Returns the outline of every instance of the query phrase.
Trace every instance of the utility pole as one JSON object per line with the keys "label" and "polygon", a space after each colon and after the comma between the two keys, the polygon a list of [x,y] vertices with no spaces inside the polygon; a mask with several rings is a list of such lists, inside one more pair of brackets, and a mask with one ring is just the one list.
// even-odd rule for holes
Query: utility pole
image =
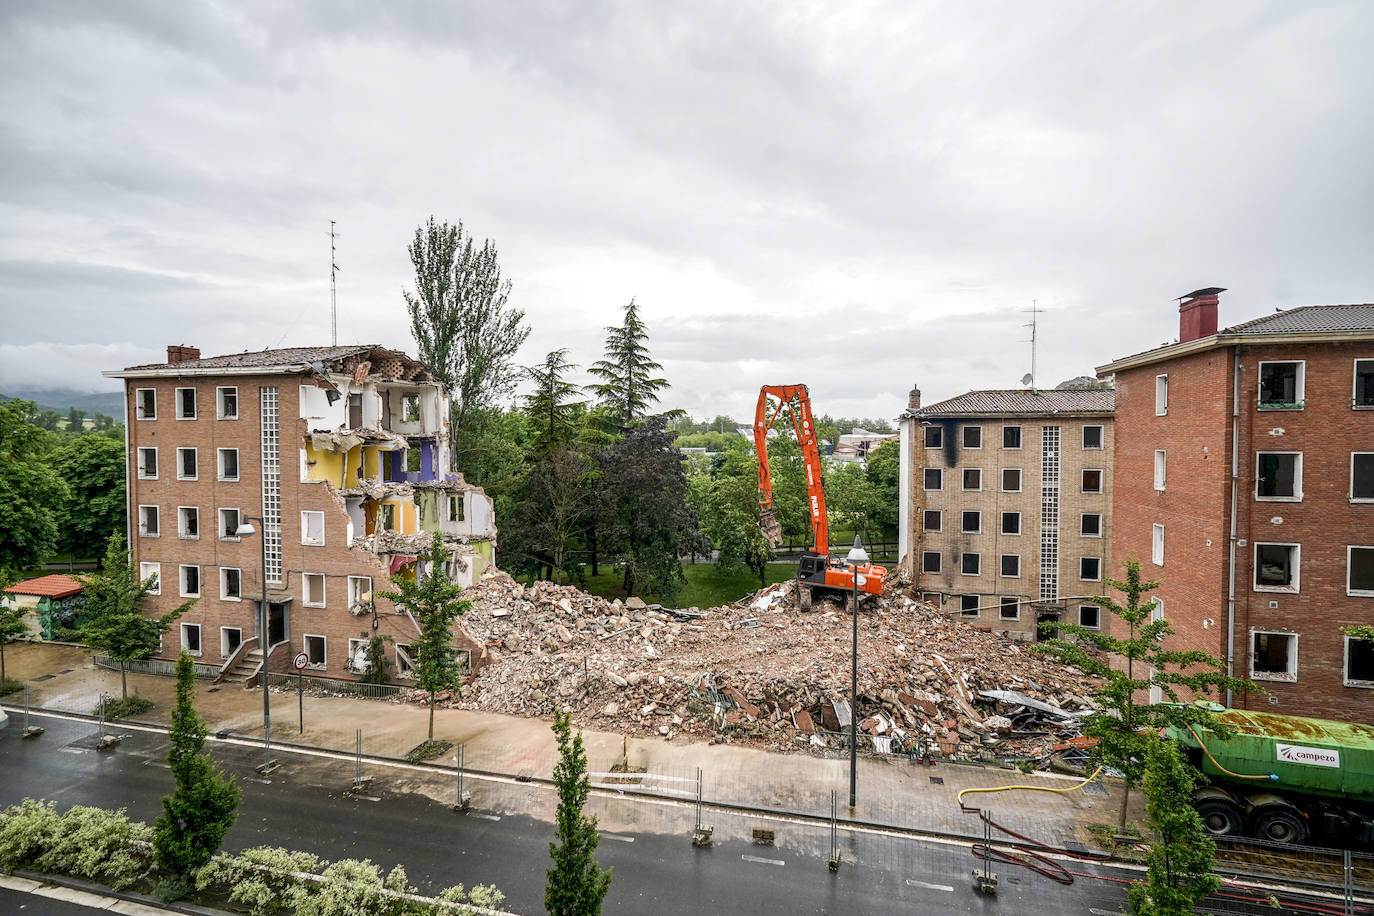
{"label": "utility pole", "polygon": [[331,346],[337,346],[337,318],[336,295],[336,276],[339,268],[336,262],[336,255],[335,240],[337,236],[335,229],[336,222],[331,219],[330,224],[331,266]]}
{"label": "utility pole", "polygon": [[1037,369],[1037,348],[1038,314],[1044,310],[1038,309],[1038,300],[1032,299],[1032,309],[1027,310],[1031,315],[1031,320],[1026,326],[1031,329],[1031,372],[1021,380],[1023,384],[1028,384],[1034,394],[1038,389],[1035,382]]}

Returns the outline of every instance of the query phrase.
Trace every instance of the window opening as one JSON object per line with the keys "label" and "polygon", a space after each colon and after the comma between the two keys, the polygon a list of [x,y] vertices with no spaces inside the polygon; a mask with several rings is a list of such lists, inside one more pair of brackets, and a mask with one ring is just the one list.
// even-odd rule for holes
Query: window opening
{"label": "window opening", "polygon": [[1262,500],[1299,499],[1301,495],[1301,453],[1277,452],[1259,452],[1257,456],[1256,498]]}
{"label": "window opening", "polygon": [[1100,609],[1097,605],[1089,604],[1087,605],[1080,605],[1078,609],[1079,625],[1088,629],[1099,629],[1100,625]]}
{"label": "window opening", "polygon": [[999,617],[1003,620],[1019,620],[1019,599],[1015,596],[1004,596],[1000,598],[999,609]]}
{"label": "window opening", "polygon": [[1297,635],[1289,633],[1255,632],[1253,636],[1252,663],[1252,677],[1273,680],[1296,680],[1297,668]]}
{"label": "window opening", "polygon": [[962,446],[966,449],[981,449],[982,445],[982,427],[976,425],[962,426]]}
{"label": "window opening", "polygon": [[237,568],[221,567],[221,597],[227,599],[241,599],[241,571]]}
{"label": "window opening", "polygon": [[1003,554],[1000,558],[1000,573],[1001,577],[1010,578],[1020,578],[1020,555],[1012,554]]}
{"label": "window opening", "polygon": [[942,514],[941,510],[923,510],[923,530],[930,532],[938,532],[942,530]]}
{"label": "window opening", "polygon": [[1003,429],[1003,448],[1011,450],[1021,449],[1022,445],[1022,431],[1020,426],[1005,426]]}
{"label": "window opening", "polygon": [[1020,468],[1007,468],[1002,470],[1002,484],[1001,488],[1003,492],[1020,492],[1022,488],[1022,473]]}
{"label": "window opening", "polygon": [[185,480],[194,480],[198,478],[198,463],[197,448],[177,448],[178,460],[178,478]]}
{"label": "window opening", "polygon": [[176,398],[178,407],[177,414],[177,419],[196,419],[197,415],[196,402],[196,390],[192,388],[176,388]]}
{"label": "window opening", "polygon": [[465,500],[463,496],[450,496],[448,499],[448,513],[450,522],[461,522],[465,521]]}
{"label": "window opening", "polygon": [[199,539],[198,508],[194,507],[179,507],[179,537],[186,539]]}
{"label": "window opening", "polygon": [[197,656],[201,655],[201,628],[199,624],[182,623],[181,628],[181,638],[182,648],[192,655]]}
{"label": "window opening", "polygon": [[981,511],[962,511],[961,530],[962,533],[981,533]]}
{"label": "window opening", "polygon": [[161,595],[160,567],[160,563],[152,562],[140,562],[139,580],[146,583],[151,577],[155,580],[150,589],[150,594],[157,595]]}
{"label": "window opening", "polygon": [[942,556],[938,551],[929,551],[923,552],[922,559],[922,567],[924,572],[934,574],[940,573],[942,564],[941,562]]}
{"label": "window opening", "polygon": [[1101,514],[1094,513],[1085,513],[1081,515],[1081,535],[1085,537],[1102,537],[1101,521]]}
{"label": "window opening", "polygon": [[1081,489],[1083,493],[1102,493],[1102,471],[1099,469],[1084,469],[1082,472],[1082,482]]}
{"label": "window opening", "polygon": [[1165,538],[1165,525],[1157,523],[1153,525],[1152,536],[1152,564],[1161,566],[1164,566]]}
{"label": "window opening", "polygon": [[1374,359],[1355,360],[1353,406],[1359,408],[1374,407]]}
{"label": "window opening", "polygon": [[181,565],[180,570],[180,589],[182,597],[198,597],[200,593],[200,567],[193,565]]}
{"label": "window opening", "polygon": [[1164,491],[1166,487],[1166,454],[1165,450],[1155,450],[1154,455],[1154,489],[1158,491]]}
{"label": "window opening", "polygon": [[981,556],[977,553],[963,553],[961,556],[961,574],[966,575],[980,575]]}
{"label": "window opening", "polygon": [[1345,654],[1344,685],[1351,686],[1374,687],[1374,644],[1367,640],[1356,639],[1348,636],[1345,639]]}
{"label": "window opening", "polygon": [[1168,398],[1168,375],[1157,375],[1156,380],[1155,405],[1155,412],[1157,416],[1163,416],[1167,414]]}
{"label": "window opening", "polygon": [[221,480],[228,481],[238,480],[239,474],[238,448],[222,448],[218,450],[219,476]]}
{"label": "window opening", "polygon": [[1255,588],[1261,590],[1281,590],[1298,591],[1299,546],[1291,544],[1279,544],[1257,543],[1255,547]]}
{"label": "window opening", "polygon": [[942,489],[942,469],[938,468],[925,468],[923,474],[923,488],[928,491],[938,491]]}
{"label": "window opening", "polygon": [[930,449],[938,449],[943,447],[943,427],[927,425],[923,427],[924,447]]}
{"label": "window opening", "polygon": [[1005,535],[1017,535],[1021,534],[1021,512],[1003,512],[1001,518],[1001,533]]}
{"label": "window opening", "polygon": [[326,603],[325,596],[325,576],[321,573],[302,573],[303,602],[306,606],[317,607],[324,607]]}
{"label": "window opening", "polygon": [[324,521],[324,513],[320,511],[301,511],[302,544],[312,546],[323,546],[325,542]]}
{"label": "window opening", "polygon": [[143,537],[158,537],[160,533],[159,528],[159,519],[158,506],[139,506],[139,534]]}
{"label": "window opening", "polygon": [[1082,447],[1086,450],[1101,450],[1103,447],[1103,426],[1099,425],[1087,425],[1082,428]]}
{"label": "window opening", "polygon": [[966,491],[981,491],[982,470],[978,468],[967,468],[963,470],[963,489]]}
{"label": "window opening", "polygon": [[1300,409],[1303,405],[1303,389],[1304,363],[1300,361],[1287,361],[1283,362],[1260,362],[1259,367],[1259,396],[1258,403],[1261,408],[1276,409]]}
{"label": "window opening", "polygon": [[157,447],[139,447],[138,452],[138,478],[143,479],[157,479],[158,474],[157,463]]}
{"label": "window opening", "polygon": [[217,392],[217,418],[222,419],[238,419],[238,387],[218,387]]}
{"label": "window opening", "polygon": [[1348,557],[1347,593],[1351,595],[1374,595],[1374,546],[1348,546]]}
{"label": "window opening", "polygon": [[1101,578],[1101,559],[1096,557],[1082,557],[1080,560],[1080,579],[1086,581],[1099,581]]}
{"label": "window opening", "polygon": [[961,615],[967,617],[977,617],[979,614],[979,607],[980,599],[978,595],[960,595],[960,605]]}
{"label": "window opening", "polygon": [[136,389],[136,417],[140,420],[153,420],[157,419],[156,404],[156,390],[151,388]]}
{"label": "window opening", "polygon": [[1356,501],[1365,500],[1374,500],[1374,452],[1363,453],[1357,452],[1352,454],[1351,463],[1351,499]]}
{"label": "window opening", "polygon": [[327,658],[326,649],[327,641],[325,636],[308,634],[304,637],[304,647],[308,666],[317,669],[324,669],[327,665]]}

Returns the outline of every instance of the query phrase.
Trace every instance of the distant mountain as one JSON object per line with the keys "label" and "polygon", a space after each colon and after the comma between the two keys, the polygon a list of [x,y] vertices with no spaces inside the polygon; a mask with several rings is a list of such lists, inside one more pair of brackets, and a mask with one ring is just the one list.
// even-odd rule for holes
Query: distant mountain
{"label": "distant mountain", "polygon": [[56,410],[64,414],[74,407],[82,411],[89,417],[98,411],[119,420],[123,420],[124,410],[124,396],[118,392],[91,393],[65,389],[20,388],[10,390],[0,394],[0,399],[18,399],[36,402],[41,407]]}

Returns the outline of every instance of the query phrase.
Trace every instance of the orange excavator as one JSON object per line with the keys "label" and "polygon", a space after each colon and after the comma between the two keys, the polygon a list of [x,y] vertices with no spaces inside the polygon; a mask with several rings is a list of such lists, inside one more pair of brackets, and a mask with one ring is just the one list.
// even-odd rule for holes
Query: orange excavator
{"label": "orange excavator", "polygon": [[804,463],[815,546],[802,554],[798,569],[798,594],[803,609],[809,607],[815,594],[840,598],[854,590],[857,575],[859,592],[866,595],[882,595],[887,569],[870,563],[855,565],[829,554],[828,525],[821,466],[808,391],[805,385],[761,386],[757,405],[753,431],[758,462],[758,485],[761,510],[760,526],[772,547],[782,543],[781,525],[774,514],[767,444],[768,433],[784,412],[790,414]]}

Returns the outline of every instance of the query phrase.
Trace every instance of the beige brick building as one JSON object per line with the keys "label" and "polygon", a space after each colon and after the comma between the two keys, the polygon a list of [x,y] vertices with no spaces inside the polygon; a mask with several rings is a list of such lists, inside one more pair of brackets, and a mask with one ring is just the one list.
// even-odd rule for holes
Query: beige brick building
{"label": "beige brick building", "polygon": [[1023,641],[1036,640],[1041,621],[1065,619],[1091,627],[1107,626],[1107,616],[1083,598],[1104,593],[1104,579],[1110,574],[1113,390],[1074,389],[976,391],[922,408],[919,390],[913,390],[909,407],[901,418],[902,492],[899,532],[903,569],[927,600],[951,614]]}
{"label": "beige brick building", "polygon": [[[493,559],[495,535],[491,499],[449,471],[448,402],[441,387],[420,363],[399,352],[371,345],[270,350],[201,359],[196,347],[168,346],[167,362],[104,373],[125,380],[130,541],[133,559],[144,577],[157,576],[158,590],[144,609],[160,616],[190,598],[198,599],[164,640],[160,658],[172,659],[184,647],[204,666],[256,670],[262,663],[258,617],[265,577],[268,609],[267,670],[288,671],[297,652],[308,656],[307,675],[349,679],[358,673],[361,646],[372,633],[390,638],[388,659],[404,679],[419,629],[412,617],[379,595],[397,580],[424,574],[417,557],[437,531],[453,554],[448,574],[458,584],[469,585]],[[241,537],[235,532],[251,516],[256,533]]]}

